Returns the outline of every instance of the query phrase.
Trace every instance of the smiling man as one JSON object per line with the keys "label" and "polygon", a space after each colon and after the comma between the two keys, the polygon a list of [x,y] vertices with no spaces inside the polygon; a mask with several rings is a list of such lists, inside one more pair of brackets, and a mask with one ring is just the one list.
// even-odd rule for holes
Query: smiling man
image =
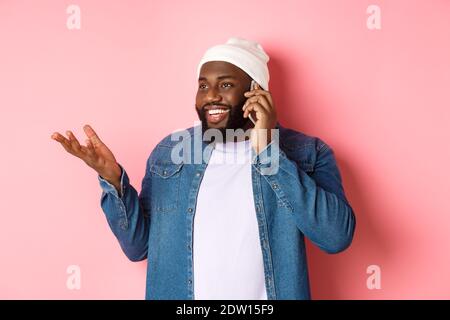
{"label": "smiling man", "polygon": [[[268,56],[259,43],[239,38],[230,38],[226,44],[215,46],[206,51],[198,66],[198,89],[196,97],[196,110],[201,121],[201,128],[193,127],[186,130],[186,139],[200,139],[201,163],[188,161],[195,158],[196,147],[183,151],[188,153],[183,162],[174,162],[172,157],[179,143],[171,134],[158,144],[149,156],[140,194],[131,184],[125,170],[89,125],[84,127],[87,137],[86,146],[81,145],[71,132],[67,130],[67,138],[57,132],[51,136],[70,153],[80,158],[97,172],[102,192],[101,205],[110,226],[126,256],[133,261],[148,259],[146,299],[309,299],[310,295],[305,246],[305,236],[327,253],[337,253],[348,247],[352,241],[355,225],[355,216],[343,190],[340,174],[332,149],[320,139],[279,125],[273,99],[269,91]],[[275,161],[277,165],[273,171],[271,164]]]}

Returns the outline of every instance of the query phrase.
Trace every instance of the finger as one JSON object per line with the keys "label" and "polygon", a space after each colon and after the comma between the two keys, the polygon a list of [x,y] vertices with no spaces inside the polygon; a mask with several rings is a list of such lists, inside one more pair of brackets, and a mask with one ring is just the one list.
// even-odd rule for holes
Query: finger
{"label": "finger", "polygon": [[262,95],[266,96],[269,101],[272,101],[272,97],[270,92],[261,89],[257,89],[255,90],[249,91],[244,93],[244,96],[249,97],[256,95]]}
{"label": "finger", "polygon": [[91,157],[95,157],[96,155],[96,153],[92,143],[89,139],[86,139],[86,154]]}
{"label": "finger", "polygon": [[67,137],[68,136],[70,144],[71,145],[73,150],[77,152],[81,151],[80,150],[80,145],[74,134],[69,130],[67,130],[66,133]]}
{"label": "finger", "polygon": [[87,136],[90,140],[92,143],[94,148],[95,148],[103,144],[102,142],[96,133],[91,127],[90,125],[85,125],[83,128]]}
{"label": "finger", "polygon": [[68,152],[72,154],[74,154],[74,152],[70,143],[70,141],[61,134],[57,132],[56,132],[52,134],[51,138],[55,140],[61,144],[64,149]]}
{"label": "finger", "polygon": [[264,96],[258,95],[260,96],[255,96],[248,99],[247,100],[243,107],[243,111],[249,104],[254,103],[260,103],[263,107],[267,109],[267,111],[270,111],[272,108],[270,104],[267,100],[265,96]]}
{"label": "finger", "polygon": [[52,139],[58,142],[62,143],[67,140],[63,135],[57,132],[54,132],[51,136]]}
{"label": "finger", "polygon": [[84,153],[83,158],[83,159],[86,163],[87,164],[93,168],[95,167],[98,159],[98,156],[92,143],[89,139],[86,139],[85,142],[86,142],[86,146],[83,146]]}
{"label": "finger", "polygon": [[243,117],[246,118],[251,114],[256,115],[258,120],[261,116],[261,113],[264,113],[265,111],[265,110],[260,104],[256,103],[249,105],[244,112],[244,113]]}
{"label": "finger", "polygon": [[244,114],[244,118],[247,118],[249,113],[253,111],[257,112],[256,113],[257,119],[260,119],[263,114],[267,114],[267,110],[260,104],[258,103],[251,103],[253,104],[249,104],[247,108],[245,109]]}
{"label": "finger", "polygon": [[254,81],[254,86],[250,86],[250,90],[248,91],[252,91],[261,89],[260,85],[258,83]]}
{"label": "finger", "polygon": [[249,97],[251,97],[257,95],[261,95],[265,96],[271,105],[273,105],[273,100],[270,92],[261,89],[258,89],[250,91],[244,93],[244,96]]}

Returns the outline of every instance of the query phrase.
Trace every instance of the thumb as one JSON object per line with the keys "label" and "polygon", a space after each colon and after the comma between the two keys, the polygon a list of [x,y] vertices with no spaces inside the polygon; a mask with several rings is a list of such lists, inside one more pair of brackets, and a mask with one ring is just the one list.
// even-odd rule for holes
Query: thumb
{"label": "thumb", "polygon": [[82,128],[84,129],[85,133],[92,143],[94,147],[97,147],[103,144],[103,143],[95,132],[90,125],[86,125]]}

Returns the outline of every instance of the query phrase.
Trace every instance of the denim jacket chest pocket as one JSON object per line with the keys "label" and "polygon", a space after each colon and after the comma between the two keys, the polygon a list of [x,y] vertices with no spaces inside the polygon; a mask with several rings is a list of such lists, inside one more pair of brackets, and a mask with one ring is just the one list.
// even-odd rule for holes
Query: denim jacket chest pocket
{"label": "denim jacket chest pocket", "polygon": [[159,161],[154,163],[150,167],[150,171],[152,175],[152,184],[151,203],[152,211],[155,212],[166,213],[175,211],[179,205],[180,180],[181,170],[184,163],[176,164],[172,162],[165,162]]}

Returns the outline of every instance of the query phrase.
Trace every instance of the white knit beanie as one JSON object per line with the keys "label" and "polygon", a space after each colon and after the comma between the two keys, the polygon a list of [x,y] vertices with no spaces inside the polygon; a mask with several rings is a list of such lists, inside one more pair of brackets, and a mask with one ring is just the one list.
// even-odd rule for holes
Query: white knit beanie
{"label": "white knit beanie", "polygon": [[228,62],[238,67],[244,71],[265,90],[269,90],[269,78],[270,80],[268,65],[269,57],[259,43],[252,41],[236,37],[232,37],[224,44],[214,46],[208,49],[200,61],[197,70],[197,78],[200,74],[201,66],[205,63],[211,61],[223,61]]}

